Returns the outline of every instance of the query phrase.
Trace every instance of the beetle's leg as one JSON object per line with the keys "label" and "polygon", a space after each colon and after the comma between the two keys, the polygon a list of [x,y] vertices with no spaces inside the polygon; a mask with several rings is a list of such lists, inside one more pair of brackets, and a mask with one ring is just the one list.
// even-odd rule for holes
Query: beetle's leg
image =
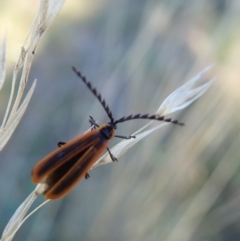
{"label": "beetle's leg", "polygon": [[85,173],[85,179],[91,178],[90,177],[89,173],[88,172],[86,175]]}
{"label": "beetle's leg", "polygon": [[130,136],[132,135],[128,136],[116,135],[114,137],[120,138],[123,139],[129,139],[136,138],[136,136]]}
{"label": "beetle's leg", "polygon": [[113,162],[118,161],[118,160],[111,152],[107,146],[107,150]]}
{"label": "beetle's leg", "polygon": [[58,144],[58,147],[62,147],[61,146],[66,144],[66,142],[58,142],[57,146]]}

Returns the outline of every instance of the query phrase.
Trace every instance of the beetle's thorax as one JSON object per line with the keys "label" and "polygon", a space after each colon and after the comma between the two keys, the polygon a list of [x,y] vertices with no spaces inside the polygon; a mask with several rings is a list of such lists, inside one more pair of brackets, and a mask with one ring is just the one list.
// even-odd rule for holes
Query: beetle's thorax
{"label": "beetle's thorax", "polygon": [[113,138],[115,134],[115,130],[112,125],[108,124],[104,124],[99,127],[99,128],[103,138],[107,140],[109,140]]}

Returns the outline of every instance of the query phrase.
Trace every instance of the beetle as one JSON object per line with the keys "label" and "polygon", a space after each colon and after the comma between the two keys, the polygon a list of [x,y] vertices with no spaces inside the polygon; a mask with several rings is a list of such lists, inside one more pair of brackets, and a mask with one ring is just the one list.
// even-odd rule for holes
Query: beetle
{"label": "beetle", "polygon": [[115,120],[110,109],[103,98],[86,78],[78,71],[73,66],[73,70],[80,79],[85,83],[88,88],[99,101],[105,110],[110,120],[110,122],[99,126],[91,116],[89,120],[93,129],[79,136],[78,136],[66,143],[61,142],[57,143],[59,147],[37,163],[32,172],[32,179],[33,183],[45,183],[47,186],[43,194],[46,199],[55,199],[62,198],[72,190],[81,179],[89,177],[88,171],[92,168],[93,164],[97,161],[106,149],[109,153],[112,161],[117,161],[117,158],[113,156],[113,155],[108,148],[109,141],[116,137],[126,139],[136,138],[133,136],[128,136],[128,137],[116,135],[115,131],[118,125],[116,124],[135,119],[147,119],[167,122],[179,125],[184,125],[184,124],[170,118],[165,118],[164,116],[144,114],[131,115]]}

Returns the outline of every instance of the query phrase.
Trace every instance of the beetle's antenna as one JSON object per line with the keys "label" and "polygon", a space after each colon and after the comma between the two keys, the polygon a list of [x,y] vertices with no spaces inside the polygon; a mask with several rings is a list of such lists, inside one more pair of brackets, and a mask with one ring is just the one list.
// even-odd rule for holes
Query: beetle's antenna
{"label": "beetle's antenna", "polygon": [[165,122],[179,125],[183,126],[185,124],[183,123],[178,122],[178,120],[173,120],[170,118],[165,118],[165,116],[153,115],[146,114],[142,115],[143,114],[138,114],[136,115],[130,115],[126,117],[122,117],[121,119],[115,121],[114,124],[117,124],[118,123],[127,121],[135,119],[147,119],[161,121]]}
{"label": "beetle's antenna", "polygon": [[114,119],[111,111],[110,110],[110,109],[103,98],[102,98],[101,94],[97,92],[96,88],[94,88],[90,82],[85,79],[87,78],[80,73],[82,72],[77,71],[75,67],[72,67],[73,70],[82,81],[86,84],[89,89],[99,101],[105,110],[108,116],[112,123],[114,122]]}

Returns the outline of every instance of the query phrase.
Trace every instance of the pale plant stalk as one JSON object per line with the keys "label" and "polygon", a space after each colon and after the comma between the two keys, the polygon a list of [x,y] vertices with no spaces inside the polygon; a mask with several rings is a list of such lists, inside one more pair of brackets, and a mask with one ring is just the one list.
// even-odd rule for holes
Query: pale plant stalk
{"label": "pale plant stalk", "polygon": [[[197,99],[204,94],[211,85],[214,79],[203,82],[204,74],[213,66],[209,66],[202,71],[197,75],[182,86],[169,95],[165,100],[160,106],[156,113],[156,114],[161,115],[167,115],[174,112],[181,110],[185,108]],[[27,213],[32,204],[37,197],[39,195],[43,193],[46,187],[44,184],[38,184],[35,189],[21,205],[17,210],[9,222],[4,231],[1,241],[11,241],[17,231],[28,217],[50,200],[45,201],[32,212],[26,216]],[[136,132],[132,134],[137,137],[134,139],[124,140],[119,143],[111,149],[112,154],[117,158],[124,154],[125,152],[139,141],[146,137],[153,132],[162,127],[169,124],[165,123],[162,123],[151,121]],[[92,169],[100,165],[106,164],[112,162],[111,158],[107,152],[93,165]],[[154,123],[154,127],[150,125]]]}
{"label": "pale plant stalk", "polygon": [[[36,79],[33,83],[24,100],[22,101],[23,95],[28,79],[33,59],[36,53],[37,49],[44,34],[63,5],[66,0],[41,0],[38,12],[36,17],[31,27],[24,44],[22,47],[20,55],[14,68],[12,82],[10,97],[8,103],[4,118],[2,124],[0,128],[0,150],[2,150],[13,133],[25,111],[31,98],[33,92],[36,85]],[[0,48],[0,89],[3,84],[5,79],[6,69],[6,40],[5,37]],[[16,85],[19,71],[22,71],[18,88],[14,103],[13,102],[14,96],[14,92]]]}
{"label": "pale plant stalk", "polygon": [[[197,75],[190,80],[167,97],[157,110],[156,114],[165,116],[185,108],[205,93],[206,91],[211,85],[214,80],[214,78],[206,82],[202,83],[204,75],[212,66],[209,66],[203,70]],[[151,121],[134,133],[132,135],[136,136],[136,138],[126,140],[122,140],[122,141],[110,150],[115,157],[119,157],[124,154],[127,150],[145,137],[149,135],[149,134],[166,125],[169,123]],[[104,154],[93,166],[94,168],[100,165],[106,164],[112,162],[111,158],[108,153]],[[151,128],[151,124],[156,124]]]}
{"label": "pale plant stalk", "polygon": [[[28,105],[36,85],[36,81],[35,79],[24,99],[23,98],[24,91],[27,83],[33,59],[43,36],[62,7],[65,1],[66,0],[41,0],[40,3],[39,9],[30,29],[23,46],[22,46],[20,55],[17,61],[13,71],[12,83],[10,95],[5,114],[0,129],[0,149],[1,151],[10,138],[20,121]],[[23,218],[38,195],[43,185],[38,185],[35,190],[34,190],[17,210],[9,222],[4,231],[1,240],[11,240],[18,229],[21,225],[21,222],[24,222]],[[6,74],[6,36],[5,36],[0,46],[0,91],[4,83]],[[19,71],[22,71],[16,95],[14,92],[18,79]]]}
{"label": "pale plant stalk", "polygon": [[4,37],[4,38],[1,45],[0,46],[0,90],[1,90],[4,83],[6,72],[6,37]]}

